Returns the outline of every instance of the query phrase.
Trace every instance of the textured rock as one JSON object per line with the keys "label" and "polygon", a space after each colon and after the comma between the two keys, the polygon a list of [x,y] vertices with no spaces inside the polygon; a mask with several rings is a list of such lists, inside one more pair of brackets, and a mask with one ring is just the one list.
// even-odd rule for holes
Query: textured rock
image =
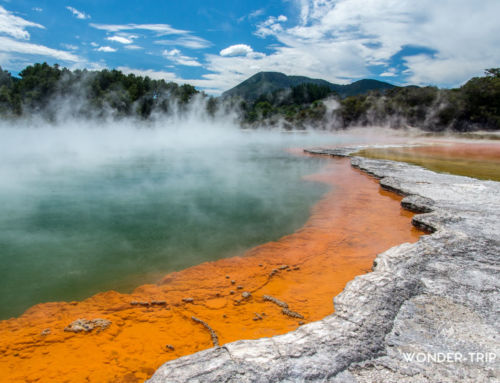
{"label": "textured rock", "polygon": [[[70,324],[63,330],[66,332],[72,332],[76,333],[83,332],[90,332],[95,329],[101,331],[107,329],[111,324],[110,320],[97,318],[98,319],[88,320],[84,318],[81,318],[74,321]],[[50,329],[49,332],[50,334]]]}
{"label": "textured rock", "polygon": [[[238,341],[169,362],[160,367],[149,382],[381,382],[495,382],[500,380],[500,344],[499,340],[500,282],[500,183],[436,173],[411,165],[396,162],[353,157],[352,165],[380,179],[380,186],[406,196],[401,203],[408,209],[425,213],[414,216],[413,224],[434,233],[423,237],[416,244],[403,244],[378,255],[374,263],[373,272],[357,277],[346,285],[345,290],[334,299],[335,313],[320,321],[304,325],[293,332],[279,336],[250,341]],[[350,155],[358,148],[311,151],[319,154]]]}
{"label": "textured rock", "polygon": [[210,326],[204,321],[193,316],[192,315],[191,319],[196,322],[201,324],[202,325],[207,329],[211,336],[213,345],[216,347],[220,346],[219,345],[219,342],[218,337],[214,330],[213,330],[211,326]]}

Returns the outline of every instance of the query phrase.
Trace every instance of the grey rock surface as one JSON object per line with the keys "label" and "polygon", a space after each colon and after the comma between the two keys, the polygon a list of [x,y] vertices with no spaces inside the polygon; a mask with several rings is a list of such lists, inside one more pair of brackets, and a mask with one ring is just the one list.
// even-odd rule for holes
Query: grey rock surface
{"label": "grey rock surface", "polygon": [[[424,214],[415,215],[413,222],[416,226],[427,229],[431,234],[421,237],[417,243],[399,245],[377,256],[372,272],[355,278],[334,300],[335,313],[319,321],[302,326],[293,332],[276,337],[234,342],[171,361],[159,368],[149,382],[153,383],[178,382],[445,382],[500,382],[500,277],[500,183],[432,172],[416,166],[390,161],[352,157],[352,165],[380,179],[381,186],[406,196],[401,203],[407,208]],[[319,154],[350,156],[357,148],[314,151]]]}

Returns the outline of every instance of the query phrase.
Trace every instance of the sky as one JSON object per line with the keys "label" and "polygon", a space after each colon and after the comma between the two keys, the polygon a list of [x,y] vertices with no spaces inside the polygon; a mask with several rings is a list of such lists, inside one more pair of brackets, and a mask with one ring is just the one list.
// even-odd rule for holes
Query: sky
{"label": "sky", "polygon": [[344,84],[364,78],[372,78],[397,84],[433,85],[443,87],[457,87],[472,77],[483,74],[485,68],[500,67],[500,0],[267,0],[119,0],[41,0],[0,0],[0,66],[16,75],[25,66],[38,62],[57,63],[68,68],[107,69],[115,68],[130,73],[181,83],[189,83],[211,94],[217,95],[260,71],[278,71],[290,75],[302,75]]}

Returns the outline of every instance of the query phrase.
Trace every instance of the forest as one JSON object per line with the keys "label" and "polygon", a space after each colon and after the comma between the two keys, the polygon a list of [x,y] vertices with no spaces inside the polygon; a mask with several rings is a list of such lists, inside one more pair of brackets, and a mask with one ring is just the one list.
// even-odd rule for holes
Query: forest
{"label": "forest", "polygon": [[199,93],[193,86],[186,84],[180,85],[162,80],[156,80],[132,74],[125,75],[120,70],[109,70],[105,69],[100,71],[76,70],[72,71],[57,65],[51,66],[46,63],[41,64],[37,63],[24,69],[19,73],[19,77],[14,77],[8,72],[0,69],[0,114],[6,118],[28,117],[38,115],[49,120],[55,119],[62,110],[72,117],[89,118],[93,117],[100,118],[110,115],[115,118],[135,116],[144,119],[149,118],[153,112],[168,113],[189,103],[193,96]]}
{"label": "forest", "polygon": [[388,126],[395,128],[410,126],[430,131],[440,131],[447,130],[460,131],[483,130],[500,130],[500,68],[486,69],[484,76],[472,78],[459,88],[451,89],[441,89],[432,86],[422,87],[414,86],[396,87],[382,91],[375,90],[362,94],[342,98],[326,87],[313,84],[304,84],[292,88],[262,95],[252,103],[242,101],[244,120],[249,123],[274,125],[283,119],[290,125],[296,128],[312,126],[325,129],[342,129],[354,126]]}
{"label": "forest", "polygon": [[222,109],[235,111],[240,123],[245,127],[278,126],[288,129],[316,128],[321,129],[343,129],[354,126],[389,126],[395,128],[410,126],[430,131],[451,130],[455,131],[500,130],[500,68],[487,69],[483,77],[474,77],[458,88],[450,89],[441,89],[431,86],[422,87],[408,86],[373,91],[343,98],[327,86],[307,83],[262,94],[254,100],[245,99],[239,96],[221,97],[211,97],[187,84],[182,85],[132,74],[127,75],[118,70],[71,70],[54,65],[36,63],[22,70],[17,77],[0,68],[0,114],[4,120],[35,116],[54,121],[62,111],[68,116],[76,118],[98,118],[111,117],[115,119],[130,117],[146,120],[155,115],[178,113],[182,114],[195,97],[199,97],[207,115],[212,116]]}

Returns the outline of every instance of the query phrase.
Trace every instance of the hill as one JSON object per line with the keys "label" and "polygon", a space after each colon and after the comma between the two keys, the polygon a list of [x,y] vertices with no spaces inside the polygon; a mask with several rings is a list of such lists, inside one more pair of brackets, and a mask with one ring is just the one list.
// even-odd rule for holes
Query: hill
{"label": "hill", "polygon": [[231,89],[223,93],[223,97],[232,96],[239,96],[247,100],[255,100],[260,96],[267,93],[271,93],[280,89],[287,89],[302,84],[308,83],[322,86],[326,86],[343,97],[353,96],[365,93],[372,90],[385,90],[395,88],[394,85],[376,80],[366,79],[357,81],[351,84],[345,85],[336,84],[320,79],[314,79],[303,76],[288,76],[279,72],[259,72]]}

